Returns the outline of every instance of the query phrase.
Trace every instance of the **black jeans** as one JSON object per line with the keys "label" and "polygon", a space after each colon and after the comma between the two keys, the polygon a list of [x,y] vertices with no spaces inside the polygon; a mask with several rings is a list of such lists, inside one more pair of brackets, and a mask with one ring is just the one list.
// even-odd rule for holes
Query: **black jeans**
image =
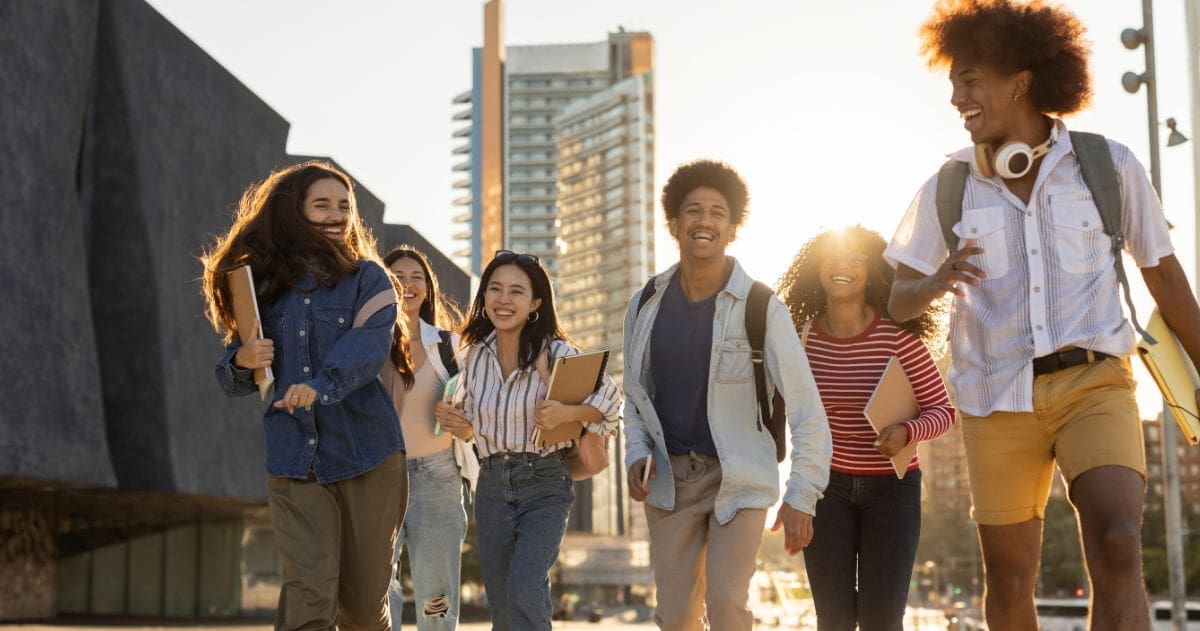
{"label": "black jeans", "polygon": [[920,534],[921,471],[909,471],[902,480],[892,475],[851,475],[832,471],[828,487],[816,506],[813,541],[803,552],[817,615],[819,631],[854,631],[856,623],[862,631],[901,631],[911,576]]}

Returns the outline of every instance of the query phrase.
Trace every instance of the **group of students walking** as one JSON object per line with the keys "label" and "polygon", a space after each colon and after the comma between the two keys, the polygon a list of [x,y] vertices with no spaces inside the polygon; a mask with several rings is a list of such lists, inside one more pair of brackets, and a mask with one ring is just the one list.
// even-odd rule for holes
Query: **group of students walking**
{"label": "group of students walking", "polygon": [[[1121,247],[1132,254],[1162,314],[1194,362],[1200,358],[1200,313],[1170,242],[1158,201],[1140,164],[1123,144],[1069,131],[1061,119],[1089,102],[1088,55],[1080,22],[1062,7],[1015,0],[940,0],[920,33],[928,65],[950,72],[952,100],[975,147],[958,152],[921,187],[890,242],[864,227],[822,232],[802,245],[772,294],[725,252],[748,216],[749,188],[728,164],[700,159],[677,168],[662,190],[662,208],[680,260],[631,297],[625,321],[622,389],[607,376],[580,406],[546,400],[549,364],[580,351],[559,324],[551,278],[536,256],[501,250],[486,266],[465,317],[442,297],[427,257],[404,245],[381,258],[356,209],[351,179],[327,163],[312,162],[281,169],[245,193],[232,228],[204,256],[208,316],[228,343],[215,375],[230,396],[250,393],[254,368],[274,368],[276,397],[264,414],[268,502],[284,573],[276,627],[290,629],[399,628],[399,554],[409,549],[419,629],[455,628],[459,607],[459,561],[466,530],[462,480],[474,494],[479,552],[494,629],[550,629],[550,568],[556,563],[574,493],[567,461],[573,442],[538,446],[534,434],[573,420],[604,437],[623,419],[629,496],[645,504],[661,629],[748,630],[754,622],[746,600],[764,527],[782,528],[788,554],[803,552],[820,629],[901,629],[920,530],[921,471],[915,453],[900,477],[890,457],[950,430],[957,414],[930,349],[949,339],[948,379],[963,425],[973,505],[985,567],[985,611],[991,629],[1035,629],[1033,597],[1046,499],[1056,462],[1077,508],[1093,598],[1092,629],[1147,629],[1149,622],[1140,564],[1140,519],[1145,490],[1145,458],[1128,361],[1134,339],[1119,298]],[[913,385],[920,413],[877,434],[863,414],[870,396],[893,357]],[[263,335],[242,344],[238,337],[226,272],[250,264],[256,279]],[[777,442],[787,435],[788,474],[780,490]],[[773,521],[766,514],[783,497]]]}

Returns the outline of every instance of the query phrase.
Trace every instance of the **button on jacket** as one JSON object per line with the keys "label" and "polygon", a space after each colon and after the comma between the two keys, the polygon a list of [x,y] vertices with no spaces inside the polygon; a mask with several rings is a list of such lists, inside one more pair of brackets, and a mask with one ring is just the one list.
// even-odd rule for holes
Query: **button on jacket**
{"label": "button on jacket", "polygon": [[[728,283],[717,294],[709,371],[708,418],[722,471],[722,482],[716,498],[715,514],[720,524],[727,524],[741,508],[768,509],[779,499],[779,472],[773,439],[764,425],[760,432],[757,423],[759,411],[755,388],[751,352],[744,321],[745,305],[753,281],[736,261]],[[792,507],[812,515],[828,481],[832,448],[829,426],[811,371],[787,308],[773,295],[769,303],[764,349],[768,397],[779,387],[783,394],[791,437],[790,468],[783,500]],[[640,290],[630,300],[624,327],[624,376],[627,465],[654,453],[658,475],[649,482],[648,504],[667,510],[674,510],[674,483],[661,426],[649,391],[653,382],[649,348],[654,320],[668,283],[678,268],[677,264],[655,278],[656,291],[637,314]]]}
{"label": "button on jacket", "polygon": [[[389,353],[397,313],[394,289],[383,266],[371,261],[359,261],[359,269],[330,287],[319,284],[311,273],[262,313],[264,337],[274,340],[275,354],[272,366],[275,378],[273,403],[293,384],[307,384],[318,394],[314,405],[293,411],[268,405],[263,420],[267,448],[266,469],[269,475],[303,479],[313,470],[319,483],[337,482],[370,471],[403,444],[395,408],[378,375]],[[216,376],[228,395],[245,395],[256,390],[251,370],[236,367],[232,360],[241,343],[234,340],[216,366]],[[373,297],[390,291],[392,299],[379,308],[367,304]]]}

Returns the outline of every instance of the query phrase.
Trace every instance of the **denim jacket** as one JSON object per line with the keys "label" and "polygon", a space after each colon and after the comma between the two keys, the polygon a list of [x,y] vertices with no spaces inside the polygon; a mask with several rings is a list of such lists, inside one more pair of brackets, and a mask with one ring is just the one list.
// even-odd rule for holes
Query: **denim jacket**
{"label": "denim jacket", "polygon": [[[767,428],[757,429],[758,408],[750,349],[744,322],[745,305],[753,281],[733,258],[734,267],[728,282],[716,297],[707,401],[709,423],[722,470],[722,480],[715,502],[715,516],[720,524],[728,523],[741,508],[768,509],[779,499],[779,472],[773,440]],[[811,370],[787,308],[773,295],[769,303],[764,349],[768,396],[778,387],[782,389],[791,436],[790,469],[783,500],[792,507],[812,515],[828,481],[832,450],[830,429]],[[648,504],[667,510],[674,510],[675,488],[661,423],[652,402],[653,379],[649,348],[652,329],[667,285],[678,268],[677,264],[654,278],[656,291],[637,314],[640,290],[630,300],[624,327],[624,381],[627,466],[653,453],[658,474],[649,484]]]}
{"label": "denim jacket", "polygon": [[[356,316],[373,296],[394,290],[383,266],[370,261],[359,261],[359,269],[330,288],[319,284],[311,273],[262,313],[264,337],[274,340],[274,403],[292,384],[305,383],[317,393],[316,404],[290,412],[268,404],[263,421],[267,448],[266,469],[269,475],[305,479],[311,470],[320,484],[335,482],[368,472],[403,445],[396,411],[378,375],[389,353],[397,311],[394,300],[354,327]],[[256,391],[251,370],[238,368],[232,360],[241,343],[234,340],[216,365],[216,377],[229,396],[240,396]]]}

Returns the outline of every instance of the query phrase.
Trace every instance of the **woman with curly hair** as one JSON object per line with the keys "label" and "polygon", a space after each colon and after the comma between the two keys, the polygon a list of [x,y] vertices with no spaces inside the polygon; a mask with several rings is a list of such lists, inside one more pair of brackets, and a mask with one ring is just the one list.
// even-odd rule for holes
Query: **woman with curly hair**
{"label": "woman with curly hair", "polygon": [[[1128,359],[1136,342],[1120,300],[1121,246],[1133,256],[1166,323],[1175,331],[1192,360],[1200,365],[1200,312],[1173,249],[1155,191],[1133,153],[1121,143],[1068,129],[1060,117],[1080,111],[1090,101],[1089,53],[1082,23],[1058,4],[1009,0],[941,0],[921,29],[922,50],[930,67],[949,72],[950,100],[974,146],[959,151],[919,190],[884,255],[897,269],[889,309],[898,322],[921,315],[932,301],[953,293],[949,338],[953,361],[947,377],[960,409],[973,506],[984,561],[986,618],[991,629],[1033,629],[1037,625],[1033,596],[1041,550],[1042,521],[1056,463],[1077,513],[1092,595],[1091,629],[1147,629],[1149,616],[1142,575],[1140,526],[1145,494],[1145,451]],[[1104,218],[1115,213],[1121,221],[1106,228]]]}
{"label": "woman with curly hair", "polygon": [[[829,421],[834,449],[829,484],[816,506],[812,543],[803,550],[820,630],[902,630],[910,579],[920,534],[921,473],[915,452],[902,479],[897,476],[890,458],[912,443],[938,438],[952,427],[955,413],[927,345],[936,341],[939,331],[940,304],[931,307],[919,317],[901,325],[891,320],[886,307],[894,272],[881,255],[886,243],[879,234],[858,226],[844,230],[826,231],[811,239],[800,249],[778,286],[778,292],[790,312],[801,339]],[[891,358],[897,358],[913,386],[921,410],[917,417],[884,429],[877,437],[863,411]]]}
{"label": "woman with curly hair", "polygon": [[[413,382],[403,321],[397,323],[396,294],[390,276],[377,257],[375,241],[358,214],[351,178],[328,163],[314,161],[279,169],[244,193],[232,226],[203,257],[203,286],[209,320],[225,337],[227,349],[216,365],[216,378],[230,397],[256,392],[253,369],[269,367],[274,371],[276,399],[264,411],[268,503],[275,543],[282,558],[283,579],[275,628],[364,629],[386,631],[389,627],[387,594],[392,546],[405,509],[407,484],[402,437],[393,401],[379,376],[386,369],[407,387]],[[258,291],[262,336],[240,343],[227,274],[246,265],[250,265]]]}

